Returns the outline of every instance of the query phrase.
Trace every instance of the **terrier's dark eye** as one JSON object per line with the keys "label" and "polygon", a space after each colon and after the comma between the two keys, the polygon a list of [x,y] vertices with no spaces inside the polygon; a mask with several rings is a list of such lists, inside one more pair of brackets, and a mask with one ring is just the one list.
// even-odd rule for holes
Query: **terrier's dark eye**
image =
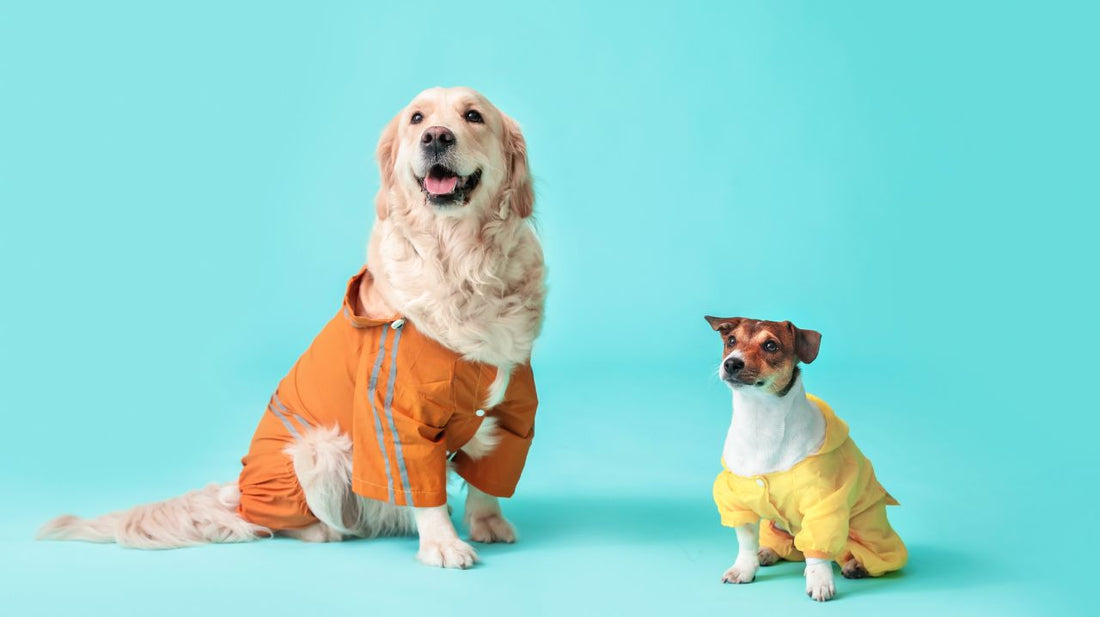
{"label": "terrier's dark eye", "polygon": [[423,121],[423,115],[419,112],[415,112],[412,116],[410,122],[412,124],[418,124]]}
{"label": "terrier's dark eye", "polygon": [[468,110],[464,116],[466,121],[473,123],[483,123],[483,119],[481,114],[475,110]]}
{"label": "terrier's dark eye", "polygon": [[736,344],[736,340],[735,337],[731,336],[727,338],[727,344],[728,346],[732,346]]}
{"label": "terrier's dark eye", "polygon": [[774,352],[778,350],[778,344],[772,340],[767,340],[762,346],[763,349],[768,352]]}

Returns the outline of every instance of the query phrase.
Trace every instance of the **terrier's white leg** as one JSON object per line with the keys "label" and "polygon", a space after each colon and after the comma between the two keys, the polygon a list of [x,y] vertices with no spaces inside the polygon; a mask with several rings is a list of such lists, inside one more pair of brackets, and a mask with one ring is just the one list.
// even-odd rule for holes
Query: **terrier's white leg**
{"label": "terrier's white leg", "polygon": [[835,590],[831,560],[807,557],[804,573],[806,580],[806,593],[815,601],[824,602],[834,597]]}
{"label": "terrier's white leg", "polygon": [[759,521],[735,528],[738,544],[738,554],[734,563],[724,574],[722,578],[723,583],[743,584],[752,582],[759,566],[758,555],[758,545]]}
{"label": "terrier's white leg", "polygon": [[486,543],[500,542],[513,543],[518,539],[514,526],[508,521],[504,517],[497,497],[484,493],[472,485],[468,485],[465,512],[465,518],[469,531],[469,536],[472,541]]}
{"label": "terrier's white leg", "polygon": [[465,569],[470,567],[479,560],[476,553],[470,545],[459,539],[449,516],[448,509],[446,505],[435,507],[414,507],[414,514],[419,537],[419,551],[417,557],[424,565],[439,567]]}

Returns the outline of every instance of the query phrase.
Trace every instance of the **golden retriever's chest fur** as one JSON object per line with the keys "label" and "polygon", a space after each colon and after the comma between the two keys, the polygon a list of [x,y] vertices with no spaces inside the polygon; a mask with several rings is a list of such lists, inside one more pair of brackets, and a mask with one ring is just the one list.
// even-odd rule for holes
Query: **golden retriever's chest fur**
{"label": "golden retriever's chest fur", "polygon": [[533,343],[540,330],[545,296],[543,258],[537,238],[526,222],[514,217],[485,224],[445,219],[436,222],[420,233],[392,218],[378,221],[372,233],[368,262],[383,295],[393,308],[412,320],[420,330],[468,359],[495,365],[506,371],[529,360]]}

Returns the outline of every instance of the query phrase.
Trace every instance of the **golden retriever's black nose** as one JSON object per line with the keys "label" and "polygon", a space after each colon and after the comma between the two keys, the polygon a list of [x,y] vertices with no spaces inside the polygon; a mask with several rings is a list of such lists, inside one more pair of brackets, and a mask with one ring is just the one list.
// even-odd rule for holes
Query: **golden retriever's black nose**
{"label": "golden retriever's black nose", "polygon": [[731,375],[735,374],[744,368],[745,364],[743,360],[738,358],[728,358],[723,362],[726,374]]}
{"label": "golden retriever's black nose", "polygon": [[424,131],[421,140],[423,149],[433,154],[440,154],[452,147],[455,143],[455,136],[453,132],[445,127],[437,126],[433,126]]}

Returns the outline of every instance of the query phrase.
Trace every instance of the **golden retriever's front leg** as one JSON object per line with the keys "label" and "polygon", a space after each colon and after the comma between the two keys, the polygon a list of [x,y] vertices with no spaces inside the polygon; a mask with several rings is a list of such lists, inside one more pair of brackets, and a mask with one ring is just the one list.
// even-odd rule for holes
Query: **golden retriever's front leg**
{"label": "golden retriever's front leg", "polygon": [[438,567],[464,569],[471,567],[479,560],[476,552],[470,545],[458,538],[457,533],[450,518],[448,507],[444,505],[436,507],[418,507],[413,510],[419,537],[419,549],[417,557],[420,562],[426,565]]}
{"label": "golden retriever's front leg", "polygon": [[468,485],[465,513],[465,518],[469,531],[469,538],[475,542],[490,543],[496,542],[513,543],[518,539],[514,526],[508,521],[504,517],[497,497],[484,493],[472,485]]}

